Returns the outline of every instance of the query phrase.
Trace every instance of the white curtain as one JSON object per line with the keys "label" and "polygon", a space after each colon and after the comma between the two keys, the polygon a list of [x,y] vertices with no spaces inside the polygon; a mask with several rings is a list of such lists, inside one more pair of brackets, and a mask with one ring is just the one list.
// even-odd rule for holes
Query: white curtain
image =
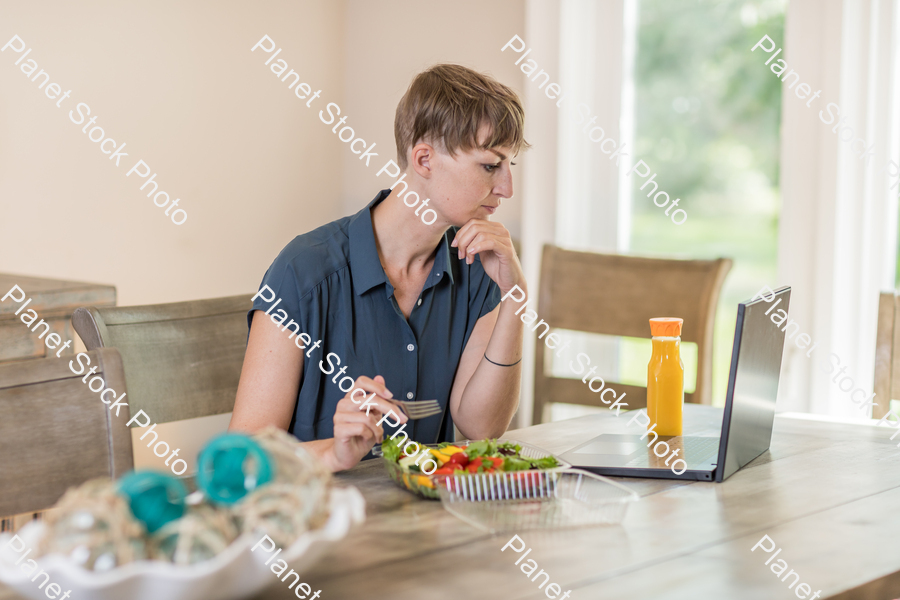
{"label": "white curtain", "polygon": [[[522,262],[531,295],[538,296],[540,265],[542,248],[545,243],[555,243],[554,235],[557,201],[556,195],[557,177],[557,107],[536,84],[526,79],[523,83],[526,118],[526,138],[532,146],[523,158],[522,231]],[[540,57],[542,68],[549,73],[559,73],[559,1],[526,0],[526,23],[524,39],[535,55]],[[511,427],[531,426],[532,419],[535,344],[533,335],[526,335],[524,345],[521,396],[519,409]]]}
{"label": "white curtain", "polygon": [[[781,186],[782,203],[778,253],[778,285],[787,284],[793,287],[790,314],[818,345],[810,356],[787,341],[779,404],[779,410],[799,410],[845,417],[861,417],[865,414],[854,406],[847,391],[839,389],[833,375],[821,370],[837,362],[853,380],[853,389],[860,388],[868,395],[872,391],[878,291],[893,288],[897,249],[897,189],[890,190],[889,172],[884,169],[890,159],[897,165],[900,134],[898,83],[898,0],[789,0],[784,40],[778,40],[785,62],[814,90],[822,90],[821,97],[809,107],[784,83],[782,93]],[[827,103],[835,103],[854,130],[853,139],[846,143],[839,141],[834,124],[826,125],[820,117],[828,121]],[[874,145],[874,158],[866,165],[850,147],[856,137]]]}
{"label": "white curtain", "polygon": [[[631,163],[627,160],[617,166],[582,131],[583,125],[577,125],[578,109],[591,111],[584,121],[593,117],[609,136],[628,146],[625,152],[632,156],[632,87],[630,83],[634,52],[636,0],[610,0],[602,2],[587,0],[527,0],[526,5],[526,42],[540,58],[541,68],[551,72],[566,96],[558,108],[532,81],[524,80],[526,115],[526,137],[535,146],[527,153],[523,199],[523,261],[532,296],[538,294],[540,261],[543,244],[550,243],[565,247],[605,252],[627,251],[630,228],[630,193],[624,177]],[[531,424],[534,346],[532,336],[526,336],[522,402],[517,418],[517,426]],[[590,355],[598,357],[615,357],[615,346],[591,344]],[[615,369],[614,359],[606,368]]]}
{"label": "white curtain", "polygon": [[[633,159],[633,88],[632,81],[637,3],[631,0],[612,0],[600,3],[589,0],[563,0],[561,4],[560,27],[560,49],[561,83],[569,93],[568,102],[563,103],[559,111],[558,195],[560,202],[557,209],[556,238],[562,246],[601,252],[624,252],[628,250],[631,225],[630,187],[625,177]],[[617,164],[584,133],[584,124],[594,117],[597,125],[629,155]]]}

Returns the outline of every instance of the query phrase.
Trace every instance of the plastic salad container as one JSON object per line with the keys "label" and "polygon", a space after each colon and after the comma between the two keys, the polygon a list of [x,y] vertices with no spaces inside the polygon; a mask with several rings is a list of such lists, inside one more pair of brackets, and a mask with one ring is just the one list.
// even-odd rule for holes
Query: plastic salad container
{"label": "plastic salad container", "polygon": [[536,529],[556,529],[597,525],[618,524],[624,519],[628,506],[640,498],[637,494],[623,485],[601,476],[577,469],[555,469],[543,471],[508,472],[489,474],[444,476],[438,491],[444,508],[462,520],[478,528],[492,533]]}
{"label": "plastic salad container", "polygon": [[[381,456],[390,477],[400,487],[424,498],[437,499],[442,497],[438,489],[445,485],[446,480],[455,478],[503,476],[507,475],[513,478],[524,478],[528,474],[542,473],[546,471],[534,470],[513,471],[493,474],[465,475],[443,475],[435,474],[429,475],[405,472],[399,463],[384,457],[380,446],[376,445],[373,449],[373,455]],[[520,442],[509,440],[501,440],[501,442],[511,442],[521,447],[519,453],[521,457],[531,459],[543,459],[553,455],[539,448]],[[572,466],[556,457],[558,465],[555,469],[566,468]],[[466,441],[452,444],[456,447],[465,448],[472,442]],[[438,444],[423,445],[423,447],[431,449],[438,449]]]}

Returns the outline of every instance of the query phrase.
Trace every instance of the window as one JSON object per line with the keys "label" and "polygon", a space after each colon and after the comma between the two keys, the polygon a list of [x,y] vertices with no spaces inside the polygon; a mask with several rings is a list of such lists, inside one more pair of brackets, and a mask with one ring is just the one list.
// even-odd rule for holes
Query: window
{"label": "window", "polygon": [[[598,13],[597,5],[563,4],[562,58],[570,85],[580,86],[579,95],[590,107],[617,106],[607,96],[622,91],[621,112],[601,113],[601,123],[620,118],[622,139],[629,138],[628,123],[634,122],[632,161],[643,160],[656,174],[656,181],[690,216],[679,226],[638,187],[645,181],[636,176],[622,177],[617,200],[608,176],[591,167],[599,154],[571,130],[571,119],[562,111],[560,193],[556,238],[560,246],[672,258],[732,258],[734,262],[720,296],[715,332],[713,368],[713,404],[724,405],[737,304],[752,297],[762,284],[775,281],[779,208],[779,132],[781,113],[781,82],[760,67],[750,48],[765,34],[782,39],[785,7],[783,0],[640,0],[633,17],[627,1],[624,12],[624,73],[619,87],[610,84],[616,73],[608,64],[609,50],[598,43],[595,23],[609,24],[617,15],[613,10]],[[649,340],[580,334],[573,336],[577,349],[600,359],[599,374],[624,384],[645,385],[650,349]],[[685,344],[683,358],[686,368],[686,390],[693,391],[697,347]],[[552,410],[553,419],[573,417],[595,409],[555,404]],[[571,371],[550,359],[550,370],[556,377],[572,377]],[[634,39],[633,69],[629,67],[629,39]]]}
{"label": "window", "polygon": [[[722,290],[716,322],[713,374],[713,400],[716,405],[724,404],[737,303],[752,297],[763,283],[775,281],[779,206],[779,131],[781,108],[781,83],[760,66],[749,50],[765,33],[782,40],[785,3],[780,1],[690,0],[641,0],[640,5],[634,78],[635,98],[635,157],[650,165],[661,188],[680,200],[689,217],[683,225],[676,225],[639,188],[643,180],[635,178],[632,182],[630,253],[676,258],[702,258],[731,257],[735,262]],[[622,355],[622,371],[635,372],[637,366],[628,364],[629,351]]]}

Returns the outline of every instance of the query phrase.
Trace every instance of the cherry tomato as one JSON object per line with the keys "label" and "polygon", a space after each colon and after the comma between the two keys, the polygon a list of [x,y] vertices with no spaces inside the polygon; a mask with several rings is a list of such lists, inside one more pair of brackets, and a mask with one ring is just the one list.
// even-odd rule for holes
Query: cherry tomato
{"label": "cherry tomato", "polygon": [[433,473],[436,475],[451,475],[454,473],[454,469],[450,466],[445,466],[438,469]]}
{"label": "cherry tomato", "polygon": [[450,456],[449,464],[457,464],[463,467],[467,466],[470,462],[468,456],[463,452],[459,452]]}

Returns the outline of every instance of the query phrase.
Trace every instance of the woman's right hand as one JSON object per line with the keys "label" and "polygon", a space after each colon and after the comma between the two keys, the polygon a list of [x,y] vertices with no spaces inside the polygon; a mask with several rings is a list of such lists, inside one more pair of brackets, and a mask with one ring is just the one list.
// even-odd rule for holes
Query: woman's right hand
{"label": "woman's right hand", "polygon": [[[384,378],[378,375],[373,379],[361,375],[354,383],[354,387],[338,402],[334,418],[334,434],[331,460],[332,471],[346,470],[354,466],[370,451],[374,444],[382,442],[384,431],[378,423],[384,415],[389,415],[389,421],[404,423],[409,419],[397,405],[390,401],[392,394],[385,386]],[[357,392],[355,398],[351,398],[355,388],[367,391],[366,397]],[[374,392],[374,396],[365,409],[359,410],[365,401]]]}

